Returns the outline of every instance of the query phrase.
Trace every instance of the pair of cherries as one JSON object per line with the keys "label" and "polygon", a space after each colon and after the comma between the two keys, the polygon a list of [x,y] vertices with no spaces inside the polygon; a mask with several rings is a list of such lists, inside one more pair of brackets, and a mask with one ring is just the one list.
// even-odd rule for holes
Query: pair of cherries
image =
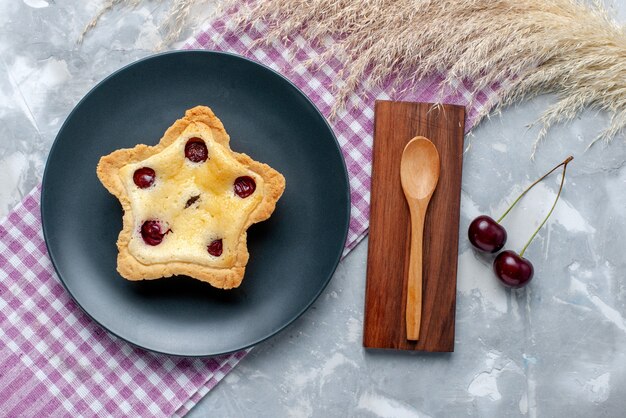
{"label": "pair of cherries", "polygon": [[526,285],[532,280],[534,272],[533,264],[523,256],[526,250],[538,232],[546,222],[552,213],[560,196],[564,183],[567,165],[574,158],[570,156],[537,180],[522,192],[497,221],[486,215],[479,216],[472,221],[468,230],[468,237],[472,245],[478,250],[489,253],[496,253],[504,247],[507,239],[507,231],[500,223],[504,218],[525,194],[546,177],[560,167],[563,167],[561,182],[556,198],[548,214],[530,238],[519,254],[510,250],[506,250],[499,253],[494,260],[493,265],[494,272],[499,280],[506,286],[514,288],[520,288]]}

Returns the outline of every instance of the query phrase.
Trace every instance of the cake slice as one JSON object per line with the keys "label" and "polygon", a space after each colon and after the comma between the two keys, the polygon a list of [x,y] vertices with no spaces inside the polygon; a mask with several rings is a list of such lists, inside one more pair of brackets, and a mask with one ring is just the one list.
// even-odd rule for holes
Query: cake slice
{"label": "cake slice", "polygon": [[246,232],[249,226],[269,218],[284,190],[285,180],[281,174],[267,165],[253,160],[245,154],[233,152],[229,145],[229,137],[220,121],[208,107],[199,106],[189,110],[167,130],[156,146],[138,145],[131,149],[121,149],[101,158],[97,168],[98,177],[107,190],[118,198],[124,211],[123,226],[117,241],[118,252],[117,269],[122,276],[129,280],[155,279],[175,275],[186,275],[209,283],[214,287],[226,289],[238,287],[242,281],[249,256],[246,240]]}

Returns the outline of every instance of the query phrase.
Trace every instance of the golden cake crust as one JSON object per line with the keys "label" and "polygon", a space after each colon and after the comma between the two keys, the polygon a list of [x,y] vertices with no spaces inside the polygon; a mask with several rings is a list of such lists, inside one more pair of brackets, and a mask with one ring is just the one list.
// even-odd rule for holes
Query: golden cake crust
{"label": "golden cake crust", "polygon": [[228,289],[238,287],[242,281],[249,256],[246,239],[246,231],[250,225],[268,219],[273,212],[277,201],[281,196],[285,187],[285,179],[280,173],[267,165],[253,160],[246,154],[231,151],[236,160],[263,178],[263,199],[248,216],[237,246],[234,266],[227,268],[210,267],[191,262],[174,261],[147,265],[136,259],[129,251],[129,243],[131,238],[134,220],[130,202],[122,179],[119,174],[120,168],[128,164],[139,162],[160,152],[175,141],[189,125],[194,124],[210,129],[214,140],[229,149],[229,137],[223,125],[209,107],[198,106],[186,111],[185,116],[169,127],[157,145],[151,146],[141,144],[129,149],[121,149],[101,158],[97,167],[97,176],[108,191],[119,199],[124,211],[123,220],[123,228],[119,235],[117,242],[118,251],[117,270],[127,280],[141,280],[154,279],[179,275],[186,275],[209,283],[216,288]]}

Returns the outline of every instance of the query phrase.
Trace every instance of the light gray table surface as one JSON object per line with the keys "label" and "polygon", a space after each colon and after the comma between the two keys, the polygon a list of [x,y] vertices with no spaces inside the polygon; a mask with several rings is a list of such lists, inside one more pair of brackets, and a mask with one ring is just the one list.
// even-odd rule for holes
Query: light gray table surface
{"label": "light gray table surface", "polygon": [[[195,417],[338,417],[343,416],[374,417],[523,416],[620,417],[626,414],[626,146],[624,135],[607,144],[584,149],[608,119],[603,113],[589,112],[572,122],[552,130],[532,162],[529,157],[537,128],[527,128],[555,98],[547,95],[508,109],[481,124],[469,139],[472,145],[464,156],[461,210],[455,353],[451,354],[419,354],[365,351],[361,346],[367,245],[366,239],[340,264],[328,288],[310,310],[282,333],[255,348],[188,416]],[[77,43],[79,32],[105,1],[33,0],[0,0],[0,217],[41,181],[47,155],[61,124],[82,96],[105,76],[124,65],[149,54],[162,38],[158,26],[168,2],[142,1],[136,9],[120,9],[106,15],[82,45]],[[552,217],[526,253],[536,269],[533,285],[518,291],[506,290],[496,282],[487,259],[475,255],[465,236],[470,219],[481,213],[497,216],[527,184],[569,154],[574,155],[563,195]],[[559,175],[552,176],[530,193],[504,222],[510,235],[508,247],[519,250],[549,208],[558,188]],[[181,40],[192,34],[202,22],[201,16],[182,32]],[[615,4],[618,20],[626,21],[626,1]],[[208,16],[209,7],[193,11]]]}

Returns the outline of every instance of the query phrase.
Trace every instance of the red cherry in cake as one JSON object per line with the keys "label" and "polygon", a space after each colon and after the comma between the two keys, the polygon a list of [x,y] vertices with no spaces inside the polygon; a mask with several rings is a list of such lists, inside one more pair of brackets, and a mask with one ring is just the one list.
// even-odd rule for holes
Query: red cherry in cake
{"label": "red cherry in cake", "polygon": [[185,157],[191,161],[197,163],[206,161],[208,157],[208,150],[206,145],[204,141],[200,138],[196,137],[191,137],[187,142],[185,146]]}
{"label": "red cherry in cake", "polygon": [[223,251],[223,246],[222,239],[217,239],[215,240],[214,240],[208,245],[207,250],[210,254],[216,257],[222,256],[221,255]]}
{"label": "red cherry in cake", "polygon": [[241,176],[236,179],[234,183],[234,190],[235,194],[242,198],[245,198],[253,194],[256,188],[256,184],[253,178],[246,176]]}
{"label": "red cherry in cake", "polygon": [[133,181],[139,188],[144,189],[150,187],[154,183],[156,176],[156,172],[151,168],[147,167],[143,167],[136,170],[133,175]]}
{"label": "red cherry in cake", "polygon": [[171,231],[162,232],[162,227],[160,222],[155,220],[148,220],[143,223],[141,227],[141,234],[144,241],[147,245],[155,246],[161,243],[165,234]]}

